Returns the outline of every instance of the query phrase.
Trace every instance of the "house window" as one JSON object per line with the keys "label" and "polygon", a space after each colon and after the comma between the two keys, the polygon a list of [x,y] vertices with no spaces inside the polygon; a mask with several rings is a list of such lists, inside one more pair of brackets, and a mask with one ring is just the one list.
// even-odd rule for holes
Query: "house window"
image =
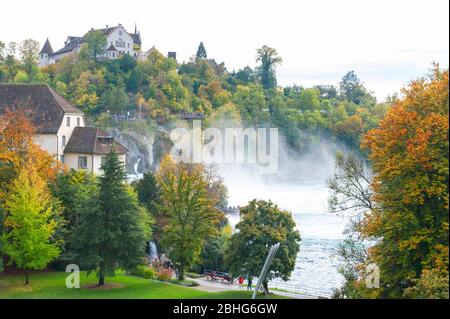
{"label": "house window", "polygon": [[62,147],[65,147],[66,145],[66,136],[62,136]]}
{"label": "house window", "polygon": [[64,155],[60,155],[60,162],[63,163],[64,163]]}
{"label": "house window", "polygon": [[67,117],[66,124],[67,127],[70,127],[70,117]]}
{"label": "house window", "polygon": [[122,36],[122,31],[119,31],[119,36]]}
{"label": "house window", "polygon": [[80,124],[80,119],[81,118],[77,117],[77,125],[79,128]]}
{"label": "house window", "polygon": [[87,169],[87,156],[78,156],[78,168],[83,169]]}

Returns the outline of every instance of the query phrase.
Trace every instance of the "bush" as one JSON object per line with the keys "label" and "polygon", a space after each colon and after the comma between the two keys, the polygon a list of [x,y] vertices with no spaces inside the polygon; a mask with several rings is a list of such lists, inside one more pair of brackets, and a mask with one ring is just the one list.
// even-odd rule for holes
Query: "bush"
{"label": "bush", "polygon": [[157,273],[155,269],[149,266],[145,265],[140,265],[131,271],[130,272],[131,275],[142,277],[148,279],[153,279],[157,278]]}
{"label": "bush", "polygon": [[161,281],[168,281],[172,278],[173,272],[171,269],[163,268],[158,268],[156,278]]}

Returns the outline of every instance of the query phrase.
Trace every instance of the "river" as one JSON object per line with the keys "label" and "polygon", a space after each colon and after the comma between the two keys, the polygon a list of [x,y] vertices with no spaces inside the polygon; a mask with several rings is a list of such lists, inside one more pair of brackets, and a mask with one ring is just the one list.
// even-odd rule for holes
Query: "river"
{"label": "river", "polygon": [[[232,169],[231,171],[222,170],[220,175],[224,177],[224,181],[228,188],[229,196],[229,206],[243,206],[254,198],[266,200],[270,199],[281,208],[291,211],[302,238],[300,245],[300,251],[297,256],[295,268],[287,284],[286,289],[294,288],[299,291],[303,291],[322,296],[330,296],[333,289],[341,286],[343,280],[342,276],[338,273],[339,259],[336,253],[339,242],[344,238],[343,231],[348,221],[346,217],[331,214],[326,211],[329,192],[326,186],[326,179],[322,177],[309,180],[270,183],[261,181],[257,176],[253,176]],[[233,215],[228,217],[233,227],[238,222],[239,217]],[[276,280],[278,288],[283,288],[282,280]]]}

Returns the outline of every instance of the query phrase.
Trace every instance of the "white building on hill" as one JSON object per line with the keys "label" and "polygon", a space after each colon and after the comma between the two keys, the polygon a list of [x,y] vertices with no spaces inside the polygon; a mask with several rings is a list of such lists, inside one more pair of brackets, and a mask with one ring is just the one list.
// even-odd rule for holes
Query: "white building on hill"
{"label": "white building on hill", "polygon": [[[100,31],[107,37],[107,44],[105,48],[105,54],[99,58],[110,59],[115,59],[125,54],[127,54],[138,59],[141,53],[141,37],[135,26],[135,33],[129,33],[120,23],[118,26],[112,27],[107,27],[102,29],[98,29],[95,31]],[[66,41],[63,48],[55,52],[53,50],[49,40],[47,39],[39,55],[39,66],[43,67],[49,65],[56,63],[64,57],[75,53],[79,51],[84,41],[82,36],[69,36]]]}

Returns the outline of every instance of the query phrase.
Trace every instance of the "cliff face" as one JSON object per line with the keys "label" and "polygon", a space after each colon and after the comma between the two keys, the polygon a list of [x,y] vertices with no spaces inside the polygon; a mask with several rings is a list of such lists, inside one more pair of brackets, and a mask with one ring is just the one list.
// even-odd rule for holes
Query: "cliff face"
{"label": "cliff face", "polygon": [[123,145],[128,149],[126,168],[127,173],[132,174],[142,174],[147,171],[151,169],[153,161],[153,149],[154,137],[150,135],[137,134],[131,131],[122,131],[116,128],[110,131],[114,138],[115,138]]}
{"label": "cliff face", "polygon": [[142,134],[142,132],[138,133],[128,129],[124,130],[116,128],[109,130],[110,134],[128,149],[126,168],[127,173],[131,175],[140,175],[150,170],[155,170],[158,166],[162,157],[166,154],[169,153],[173,144],[169,137],[167,130],[163,127],[159,127],[155,133]]}

